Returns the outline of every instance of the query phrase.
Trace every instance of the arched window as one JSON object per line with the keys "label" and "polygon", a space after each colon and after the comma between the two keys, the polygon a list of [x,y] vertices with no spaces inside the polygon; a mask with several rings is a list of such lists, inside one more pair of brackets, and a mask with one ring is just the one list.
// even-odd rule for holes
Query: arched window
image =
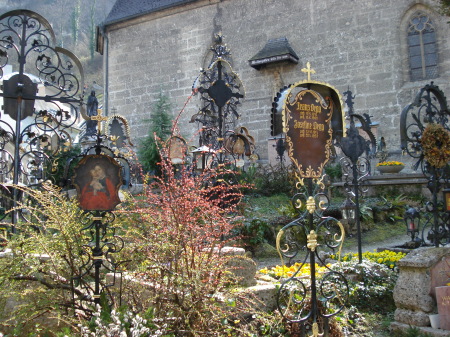
{"label": "arched window", "polygon": [[408,44],[410,68],[410,77],[411,81],[415,81],[434,78],[438,77],[436,33],[433,24],[429,16],[423,12],[419,11],[412,16],[409,22],[408,29]]}

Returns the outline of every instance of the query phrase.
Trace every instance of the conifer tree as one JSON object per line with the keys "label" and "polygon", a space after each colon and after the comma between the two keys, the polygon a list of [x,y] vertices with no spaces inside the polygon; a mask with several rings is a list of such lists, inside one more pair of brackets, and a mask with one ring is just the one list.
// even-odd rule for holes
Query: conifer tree
{"label": "conifer tree", "polygon": [[75,46],[78,42],[78,40],[79,32],[81,7],[80,0],[78,0],[75,4],[75,6],[72,15],[72,36],[74,44]]}
{"label": "conifer tree", "polygon": [[159,173],[158,164],[161,159],[159,151],[158,141],[166,141],[170,135],[172,130],[172,119],[170,114],[171,105],[169,99],[161,90],[152,109],[150,121],[149,133],[143,141],[138,152],[140,162],[145,172],[153,172],[157,175]]}

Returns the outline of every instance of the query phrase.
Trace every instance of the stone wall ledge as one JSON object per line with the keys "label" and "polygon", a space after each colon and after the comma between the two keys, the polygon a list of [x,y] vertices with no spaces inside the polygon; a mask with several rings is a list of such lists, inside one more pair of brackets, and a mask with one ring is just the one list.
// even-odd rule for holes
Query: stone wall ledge
{"label": "stone wall ledge", "polygon": [[[446,330],[436,329],[434,329],[430,327],[417,327],[417,329],[419,329],[421,333],[424,333],[431,337],[450,337],[450,331]],[[390,326],[392,331],[403,331],[403,332],[407,331],[410,327],[410,326],[411,325],[402,323],[396,322],[392,322]]]}
{"label": "stone wall ledge", "polygon": [[445,256],[450,255],[450,247],[422,247],[411,251],[411,252],[402,259],[397,264],[399,268],[429,268],[435,264],[439,261]]}
{"label": "stone wall ledge", "polygon": [[[421,173],[393,173],[391,174],[386,174],[369,176],[360,182],[361,185],[368,186],[393,185],[423,185],[427,183],[428,179]],[[343,186],[345,182],[336,182],[331,185],[336,186]]]}

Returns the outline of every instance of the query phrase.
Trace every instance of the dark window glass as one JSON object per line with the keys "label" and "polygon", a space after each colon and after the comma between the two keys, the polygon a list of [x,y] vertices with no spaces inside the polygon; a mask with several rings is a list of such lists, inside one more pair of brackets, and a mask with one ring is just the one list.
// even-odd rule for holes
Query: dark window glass
{"label": "dark window glass", "polygon": [[424,12],[417,12],[411,19],[408,28],[408,35],[407,39],[409,51],[410,71],[411,81],[415,81],[434,78],[438,76],[438,67],[436,40],[435,32],[433,24],[430,18]]}
{"label": "dark window glass", "polygon": [[410,57],[416,56],[420,56],[421,54],[421,50],[420,46],[411,46],[410,49]]}

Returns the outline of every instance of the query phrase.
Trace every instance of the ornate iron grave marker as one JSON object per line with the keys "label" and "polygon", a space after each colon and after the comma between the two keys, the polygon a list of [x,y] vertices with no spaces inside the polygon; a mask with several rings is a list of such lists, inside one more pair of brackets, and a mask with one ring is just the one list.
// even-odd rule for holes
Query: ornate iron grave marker
{"label": "ornate iron grave marker", "polygon": [[245,95],[244,88],[238,76],[231,67],[231,55],[229,50],[223,42],[222,34],[216,34],[215,39],[215,44],[210,48],[207,58],[206,70],[203,69],[193,85],[193,92],[199,92],[202,106],[199,112],[192,116],[191,121],[199,124],[199,148],[205,146],[210,149],[204,162],[208,163],[208,168],[221,166],[225,163],[231,163],[234,167],[243,165],[243,156],[251,156],[255,147],[254,140],[245,127],[236,125],[239,118],[238,107]]}
{"label": "ornate iron grave marker", "polygon": [[[420,244],[426,244],[426,239],[437,247],[441,245],[447,245],[450,241],[450,231],[449,227],[450,213],[445,206],[449,186],[450,134],[450,127],[449,123],[450,115],[446,97],[439,87],[431,82],[418,92],[413,102],[403,109],[400,120],[401,148],[416,161],[414,169],[420,168],[428,180],[427,186],[432,194],[432,200],[427,202],[424,209],[419,211],[423,214],[421,227]],[[439,194],[443,189],[444,195],[444,203],[440,199]]]}
{"label": "ornate iron grave marker", "polygon": [[[88,241],[83,247],[81,254],[83,258],[83,265],[79,267],[78,273],[73,278],[73,286],[74,300],[79,300],[82,306],[84,301],[98,303],[102,294],[108,294],[108,288],[115,284],[116,277],[121,277],[121,273],[118,268],[121,262],[116,262],[112,255],[122,250],[125,242],[115,233],[115,228],[111,226],[115,219],[114,208],[120,204],[119,191],[122,186],[128,187],[130,180],[130,171],[127,148],[123,153],[117,146],[116,142],[122,135],[104,135],[105,129],[102,124],[110,120],[110,127],[119,116],[114,116],[109,119],[102,114],[102,110],[98,110],[96,115],[92,116],[91,120],[97,121],[96,144],[85,149],[78,164],[69,175],[77,191],[77,197],[81,209],[86,211],[87,219],[83,224],[82,232],[87,233]],[[111,284],[107,284],[101,275],[106,272],[113,273],[113,279]],[[111,148],[103,144],[109,140],[116,147]],[[126,119],[120,118],[121,122],[127,125]],[[110,301],[115,299],[110,295]],[[78,294],[76,299],[74,294]],[[84,297],[79,296],[84,293]]]}
{"label": "ornate iron grave marker", "polygon": [[[296,336],[328,336],[330,329],[330,318],[342,310],[348,297],[348,287],[346,279],[342,274],[327,267],[320,277],[316,277],[317,268],[316,263],[325,264],[319,255],[319,251],[324,248],[340,250],[345,235],[343,226],[337,219],[322,215],[329,205],[329,199],[323,190],[324,188],[322,171],[324,166],[330,157],[333,140],[341,136],[343,121],[340,96],[336,90],[327,84],[310,80],[310,74],[314,72],[308,64],[304,71],[308,73],[308,80],[299,82],[289,88],[284,104],[283,118],[288,154],[296,168],[297,187],[299,191],[292,199],[293,204],[300,212],[300,217],[283,227],[277,237],[277,247],[281,255],[291,263],[295,261],[300,263],[300,268],[290,277],[283,281],[277,294],[277,304],[282,315],[291,325]],[[310,267],[309,279],[303,278],[299,275],[302,266],[309,263]]]}
{"label": "ornate iron grave marker", "polygon": [[[37,186],[44,180],[53,179],[57,164],[54,159],[60,153],[68,150],[72,144],[73,126],[79,121],[80,113],[85,116],[83,110],[83,88],[84,76],[81,64],[74,54],[67,50],[56,46],[56,40],[51,25],[39,14],[26,10],[16,10],[0,15],[0,79],[2,79],[2,90],[0,94],[3,99],[3,113],[0,112],[0,183],[8,182],[15,186],[20,183],[30,186]],[[28,221],[16,207],[22,197],[17,188],[12,188],[11,196],[0,191],[0,208],[5,208],[5,204],[12,205],[14,210],[10,219],[5,219],[5,223],[10,221],[12,232],[15,232],[15,225],[19,220]]]}
{"label": "ornate iron grave marker", "polygon": [[[358,255],[359,263],[362,263],[362,242],[359,213],[360,215],[359,197],[365,191],[363,182],[370,172],[370,156],[374,155],[376,151],[376,141],[370,127],[370,118],[367,114],[365,119],[360,115],[354,113],[353,108],[354,104],[353,101],[354,97],[349,89],[344,94],[346,97],[346,102],[348,109],[348,116],[350,124],[345,137],[341,137],[338,141],[337,146],[339,146],[345,156],[340,159],[343,172],[344,187],[347,193],[347,198],[342,207],[347,221],[356,223],[358,247]],[[355,118],[361,125],[361,130],[366,133],[368,140],[361,136],[355,124]],[[352,207],[354,210],[354,217],[350,216]],[[362,155],[366,153],[366,158]]]}

